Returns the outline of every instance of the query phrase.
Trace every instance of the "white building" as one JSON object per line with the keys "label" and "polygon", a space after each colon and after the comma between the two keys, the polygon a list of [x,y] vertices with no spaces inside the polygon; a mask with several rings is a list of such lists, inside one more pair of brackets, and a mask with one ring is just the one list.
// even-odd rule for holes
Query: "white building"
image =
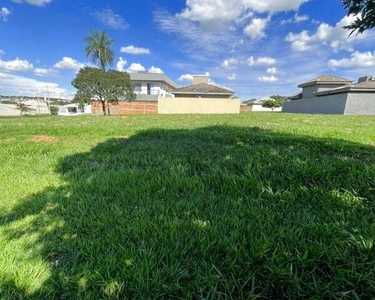
{"label": "white building", "polygon": [[130,73],[130,78],[133,83],[135,87],[134,93],[137,95],[137,101],[157,101],[161,97],[173,97],[173,95],[169,92],[177,88],[177,84],[168,77],[163,73],[156,73],[141,72],[137,73]]}
{"label": "white building", "polygon": [[251,111],[256,112],[280,112],[282,111],[282,107],[272,109],[270,108],[263,107],[263,105],[266,101],[273,100],[275,99],[273,99],[268,97],[264,97],[254,101],[247,105],[251,106]]}
{"label": "white building", "polygon": [[83,109],[82,107],[81,109],[80,104],[76,103],[72,103],[72,104],[65,105],[63,106],[59,106],[58,116],[74,116],[86,114],[91,114],[91,105],[84,105]]}

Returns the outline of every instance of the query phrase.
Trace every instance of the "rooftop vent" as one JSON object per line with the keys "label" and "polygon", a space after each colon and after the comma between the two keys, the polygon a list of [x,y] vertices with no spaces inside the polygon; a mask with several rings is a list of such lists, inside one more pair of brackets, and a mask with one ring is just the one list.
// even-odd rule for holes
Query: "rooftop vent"
{"label": "rooftop vent", "polygon": [[200,84],[200,83],[204,83],[208,84],[209,82],[210,77],[208,73],[204,74],[206,75],[193,75],[193,85]]}

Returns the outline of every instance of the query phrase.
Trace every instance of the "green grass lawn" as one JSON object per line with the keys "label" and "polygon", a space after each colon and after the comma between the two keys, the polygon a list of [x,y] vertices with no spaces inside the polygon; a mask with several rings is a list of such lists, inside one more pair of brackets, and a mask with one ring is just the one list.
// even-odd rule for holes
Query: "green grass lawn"
{"label": "green grass lawn", "polygon": [[7,118],[0,121],[0,299],[314,299],[375,299],[375,117],[319,116],[258,113],[249,113],[236,116],[172,116]]}

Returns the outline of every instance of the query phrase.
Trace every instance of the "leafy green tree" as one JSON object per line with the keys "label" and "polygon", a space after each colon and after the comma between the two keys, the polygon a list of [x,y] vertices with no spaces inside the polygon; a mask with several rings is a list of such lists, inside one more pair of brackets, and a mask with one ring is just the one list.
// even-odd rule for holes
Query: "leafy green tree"
{"label": "leafy green tree", "polygon": [[286,101],[287,97],[286,97],[279,95],[274,95],[269,98],[274,99],[278,101],[281,101],[282,103]]}
{"label": "leafy green tree", "polygon": [[358,33],[362,33],[367,30],[375,27],[375,0],[343,0],[344,7],[347,11],[347,16],[354,15],[359,15],[355,21],[350,25],[344,27],[345,29],[350,30],[352,34],[356,32]]}
{"label": "leafy green tree", "polygon": [[253,103],[253,102],[257,100],[258,99],[253,98],[253,99],[243,101],[242,103],[245,104],[249,105]]}
{"label": "leafy green tree", "polygon": [[25,104],[21,102],[16,104],[16,109],[20,111],[21,115],[25,115],[29,112],[30,112],[31,109]]}
{"label": "leafy green tree", "polygon": [[118,101],[120,98],[124,98],[129,101],[135,100],[134,87],[133,83],[130,81],[130,77],[128,73],[111,70],[106,72],[97,68],[86,67],[79,70],[76,78],[72,81],[72,85],[78,90],[75,99],[80,99],[87,102],[94,100],[101,101],[103,113],[105,115],[107,114],[106,109],[106,103]]}
{"label": "leafy green tree", "polygon": [[282,107],[283,103],[283,101],[279,99],[280,100],[271,99],[266,101],[262,104],[262,107],[268,108],[272,109],[272,113],[276,107],[277,108]]}
{"label": "leafy green tree", "polygon": [[115,54],[111,48],[114,42],[114,40],[110,38],[105,31],[91,30],[89,36],[83,39],[86,43],[86,47],[85,51],[87,56],[96,64],[98,63],[101,69],[105,72],[107,64],[112,66]]}

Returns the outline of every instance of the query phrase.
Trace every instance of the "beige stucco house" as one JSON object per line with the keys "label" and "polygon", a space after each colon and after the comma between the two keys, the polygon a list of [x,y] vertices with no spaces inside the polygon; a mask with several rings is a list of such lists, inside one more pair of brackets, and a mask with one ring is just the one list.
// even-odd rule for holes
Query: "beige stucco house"
{"label": "beige stucco house", "polygon": [[357,83],[347,79],[329,75],[324,75],[313,79],[298,86],[303,91],[293,96],[289,97],[290,101],[285,103],[283,107],[283,112],[298,113],[323,114],[365,115],[375,115],[375,78],[371,76],[360,77]]}

